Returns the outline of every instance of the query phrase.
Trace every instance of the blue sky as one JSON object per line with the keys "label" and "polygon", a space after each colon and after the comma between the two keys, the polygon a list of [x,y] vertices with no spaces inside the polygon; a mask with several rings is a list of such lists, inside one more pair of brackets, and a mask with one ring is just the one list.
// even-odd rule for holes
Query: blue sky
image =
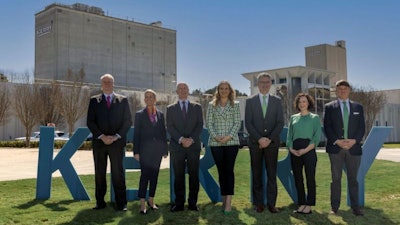
{"label": "blue sky", "polygon": [[[78,2],[102,8],[109,16],[132,19],[138,22],[147,23],[162,21],[164,27],[177,30],[177,70],[178,80],[187,82],[191,90],[198,89],[206,90],[215,86],[222,80],[229,80],[234,88],[249,94],[249,82],[241,76],[242,73],[300,65],[305,66],[305,47],[321,44],[334,44],[338,40],[345,40],[347,49],[348,79],[353,85],[371,87],[377,90],[400,88],[400,13],[398,12],[400,1],[392,0],[331,0],[191,0],[73,0],[56,1],[68,5]],[[32,72],[34,65],[34,15],[55,1],[41,0],[2,0],[0,10],[0,71],[7,72],[22,73],[28,71]]]}

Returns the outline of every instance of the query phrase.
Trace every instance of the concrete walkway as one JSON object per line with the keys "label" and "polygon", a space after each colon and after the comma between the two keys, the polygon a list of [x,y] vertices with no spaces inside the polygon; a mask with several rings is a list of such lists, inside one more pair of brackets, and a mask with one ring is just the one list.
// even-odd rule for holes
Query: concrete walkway
{"label": "concrete walkway", "polygon": [[[30,149],[12,148],[0,148],[0,181],[14,180],[30,178],[36,178],[37,172],[38,150],[34,148]],[[72,156],[71,161],[75,169],[79,175],[94,174],[94,169],[92,151],[88,150],[79,150]],[[396,162],[400,162],[400,149],[381,149],[376,158],[379,159],[388,160]],[[169,168],[169,156],[168,158],[162,159],[161,168]],[[52,175],[56,177],[61,175],[58,170]],[[55,157],[58,151],[55,149],[54,155]],[[128,152],[127,154],[132,154],[132,152]]]}

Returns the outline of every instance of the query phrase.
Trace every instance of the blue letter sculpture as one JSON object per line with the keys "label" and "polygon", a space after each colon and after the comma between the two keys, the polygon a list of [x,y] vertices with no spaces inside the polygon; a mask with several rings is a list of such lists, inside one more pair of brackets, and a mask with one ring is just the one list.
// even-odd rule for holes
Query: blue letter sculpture
{"label": "blue letter sculpture", "polygon": [[[54,127],[41,127],[40,132],[39,155],[38,164],[36,194],[36,199],[50,199],[52,173],[59,170],[71,194],[75,200],[90,200],[89,196],[73,166],[70,159],[84,141],[90,132],[88,128],[78,128],[73,135],[53,160],[54,142]],[[360,205],[364,205],[364,194],[365,176],[384,142],[393,128],[391,127],[373,127],[363,146],[363,153],[358,178],[360,189],[359,193],[360,201]],[[208,144],[208,139],[209,135],[207,129],[203,129],[201,139],[205,147],[205,153],[200,162],[199,180],[201,184],[212,202],[216,202],[221,201],[219,186],[208,171],[215,164]],[[277,175],[286,190],[294,202],[298,201],[291,168],[289,153],[286,158],[278,162],[278,168]],[[126,169],[140,169],[140,164],[134,158],[125,156],[124,163]],[[174,179],[172,166],[170,166],[170,197],[171,203],[175,198],[173,184]],[[127,197],[129,201],[137,199],[137,189],[127,189]],[[287,129],[285,128],[281,135],[281,141],[286,140]],[[128,132],[128,141],[132,141],[133,127]],[[114,193],[110,184],[111,196],[111,201],[114,201]]]}
{"label": "blue letter sculpture", "polygon": [[[376,156],[380,150],[384,142],[389,135],[393,127],[373,127],[370,132],[365,141],[363,145],[363,153],[361,158],[361,162],[358,175],[359,189],[359,202],[360,206],[364,206],[365,181],[365,177],[368,170],[371,166]],[[278,162],[277,175],[286,190],[294,203],[297,203],[297,194],[291,169],[290,153],[286,158]],[[287,128],[285,127],[282,132],[280,137],[282,142],[286,141]],[[265,169],[263,173],[264,194],[266,190],[266,176]],[[350,205],[349,193],[347,196],[347,204]],[[266,195],[264,198],[264,205],[267,201]],[[251,198],[252,200],[252,192],[250,188]]]}

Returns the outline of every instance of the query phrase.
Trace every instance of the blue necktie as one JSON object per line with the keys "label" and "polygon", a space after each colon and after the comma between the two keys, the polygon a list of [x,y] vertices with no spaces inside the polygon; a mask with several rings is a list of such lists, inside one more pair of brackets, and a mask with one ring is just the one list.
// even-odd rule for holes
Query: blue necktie
{"label": "blue necktie", "polygon": [[183,118],[186,119],[186,113],[187,115],[186,106],[186,101],[182,101],[182,110]]}

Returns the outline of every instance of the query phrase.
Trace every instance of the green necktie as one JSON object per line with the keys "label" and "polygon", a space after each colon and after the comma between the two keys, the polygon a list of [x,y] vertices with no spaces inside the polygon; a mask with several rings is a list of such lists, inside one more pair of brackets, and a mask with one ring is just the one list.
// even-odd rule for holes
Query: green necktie
{"label": "green necktie", "polygon": [[266,97],[268,96],[264,95],[263,96],[262,108],[263,116],[265,119],[267,108]]}
{"label": "green necktie", "polygon": [[344,133],[344,139],[347,139],[348,137],[348,127],[349,115],[348,108],[346,102],[347,101],[342,101],[343,105],[343,117]]}

